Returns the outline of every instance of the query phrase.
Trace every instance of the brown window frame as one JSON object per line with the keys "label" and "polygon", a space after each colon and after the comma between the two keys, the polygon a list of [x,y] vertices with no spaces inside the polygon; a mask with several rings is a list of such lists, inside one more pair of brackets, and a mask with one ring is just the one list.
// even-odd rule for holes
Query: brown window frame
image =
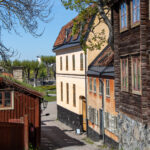
{"label": "brown window frame", "polygon": [[92,77],[89,77],[89,91],[92,92]]}
{"label": "brown window frame", "polygon": [[62,55],[60,58],[60,70],[64,69],[63,68],[62,65]]}
{"label": "brown window frame", "polygon": [[[135,22],[133,22],[133,0],[131,0],[130,4],[131,8],[130,6],[131,16],[131,27],[133,28],[140,25],[140,20]],[[140,8],[140,3],[139,6]],[[140,2],[141,4],[141,1]],[[141,13],[141,10],[140,11]]]}
{"label": "brown window frame", "polygon": [[76,107],[76,86],[77,85],[73,84],[73,106]]}
{"label": "brown window frame", "polygon": [[[128,57],[123,57],[125,58],[121,58],[120,63],[121,78],[121,91],[123,91],[128,92],[129,84],[128,73],[129,75],[128,62]],[[125,63],[125,66],[123,66],[123,63]],[[122,69],[126,68],[125,69],[125,70]],[[126,82],[125,84],[123,83]]]}
{"label": "brown window frame", "polygon": [[141,79],[141,60],[140,55],[134,55],[136,56],[132,56],[131,59],[131,63],[132,67],[131,65],[132,73],[132,93],[141,95],[142,84],[140,83],[142,82]]}
{"label": "brown window frame", "polygon": [[66,56],[66,69],[68,72],[68,56]]}
{"label": "brown window frame", "polygon": [[80,56],[80,71],[83,71],[83,53],[81,53]]}
{"label": "brown window frame", "polygon": [[61,82],[61,92],[60,90],[61,94],[61,100],[63,103],[63,82]]}
{"label": "brown window frame", "polygon": [[72,67],[74,71],[75,69],[75,55],[72,55]]}
{"label": "brown window frame", "polygon": [[[10,90],[6,90],[4,91],[0,91],[0,92],[2,95],[2,105],[0,105],[0,110],[14,109],[14,91]],[[8,92],[10,93],[10,105],[6,106],[5,105],[5,93]]]}
{"label": "brown window frame", "polygon": [[[123,32],[128,30],[128,12],[129,14],[128,9],[127,1],[126,0],[122,0],[122,1],[120,5],[119,13],[120,23],[120,32]],[[121,20],[122,16],[121,15],[121,4],[123,3],[127,4],[126,5],[126,15],[125,13],[126,17],[126,22],[127,26],[122,28],[121,25]]]}
{"label": "brown window frame", "polygon": [[66,99],[68,105],[69,103],[69,83],[66,83]]}

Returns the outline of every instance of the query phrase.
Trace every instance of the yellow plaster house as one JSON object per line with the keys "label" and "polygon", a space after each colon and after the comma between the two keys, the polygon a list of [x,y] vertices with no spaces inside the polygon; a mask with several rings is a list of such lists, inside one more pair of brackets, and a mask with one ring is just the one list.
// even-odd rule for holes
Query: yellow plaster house
{"label": "yellow plaster house", "polygon": [[[75,129],[86,130],[86,89],[86,72],[90,64],[107,44],[108,43],[104,43],[100,50],[93,50],[91,51],[87,50],[86,56],[80,45],[80,34],[75,34],[77,35],[72,36],[71,32],[72,32],[73,21],[71,21],[64,26],[63,26],[56,40],[54,45],[53,50],[56,54],[56,76],[57,98],[57,114],[58,120],[59,120]],[[94,31],[95,33],[100,31],[105,30],[106,37],[108,37],[108,30],[107,26],[103,23],[102,23],[96,27]],[[89,23],[90,24],[92,23],[93,25],[97,24],[98,20],[98,16],[94,16]],[[88,42],[88,39],[92,38],[93,34],[92,31],[91,33],[87,33],[87,36],[85,40]]]}

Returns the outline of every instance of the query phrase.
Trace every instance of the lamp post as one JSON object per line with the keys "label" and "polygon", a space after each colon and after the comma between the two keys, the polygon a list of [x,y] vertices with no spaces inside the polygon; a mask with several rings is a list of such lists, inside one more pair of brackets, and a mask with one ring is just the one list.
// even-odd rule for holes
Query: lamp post
{"label": "lamp post", "polygon": [[42,103],[42,110],[45,110],[47,108],[48,102],[48,101],[44,99]]}

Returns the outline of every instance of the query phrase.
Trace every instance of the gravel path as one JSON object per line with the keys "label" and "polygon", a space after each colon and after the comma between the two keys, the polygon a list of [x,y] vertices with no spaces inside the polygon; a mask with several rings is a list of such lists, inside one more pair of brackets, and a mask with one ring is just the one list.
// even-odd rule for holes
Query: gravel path
{"label": "gravel path", "polygon": [[[99,143],[90,144],[86,142],[82,139],[86,139],[86,134],[78,135],[69,127],[59,121],[57,121],[57,115],[56,102],[49,102],[48,105],[47,109],[42,113],[42,119],[41,138],[41,149],[39,150],[107,150],[105,149],[99,148],[98,145],[100,145],[100,141]],[[50,113],[50,115],[48,116],[43,116],[48,113]]]}

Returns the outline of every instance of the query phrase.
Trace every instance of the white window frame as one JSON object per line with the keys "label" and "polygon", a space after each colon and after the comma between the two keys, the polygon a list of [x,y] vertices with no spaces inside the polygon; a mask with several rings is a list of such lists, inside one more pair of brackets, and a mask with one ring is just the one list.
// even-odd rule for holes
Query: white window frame
{"label": "white window frame", "polygon": [[[14,108],[14,91],[10,91],[11,93],[11,106],[6,107],[8,106],[4,107],[0,107],[0,110],[13,110]],[[6,92],[4,91],[3,91],[1,92]]]}
{"label": "white window frame", "polygon": [[[108,79],[106,79],[106,97],[110,97],[110,80]],[[109,89],[109,94],[108,96],[107,89]],[[109,85],[108,87],[107,83],[108,81]]]}
{"label": "white window frame", "polygon": [[93,81],[93,91],[96,95],[96,78],[94,78]]}

